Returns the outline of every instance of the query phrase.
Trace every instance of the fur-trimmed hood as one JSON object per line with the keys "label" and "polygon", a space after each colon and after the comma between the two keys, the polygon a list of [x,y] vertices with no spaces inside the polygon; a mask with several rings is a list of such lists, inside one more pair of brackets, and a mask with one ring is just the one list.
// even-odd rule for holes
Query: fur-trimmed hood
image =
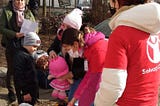
{"label": "fur-trimmed hood", "polygon": [[133,6],[127,10],[119,13],[120,14],[115,14],[113,18],[112,19],[109,24],[112,30],[113,30],[117,27],[121,25],[130,26],[148,33],[155,34],[159,33],[160,31],[160,5],[158,3],[152,2],[153,3],[140,4],[142,5],[134,6],[133,8]]}

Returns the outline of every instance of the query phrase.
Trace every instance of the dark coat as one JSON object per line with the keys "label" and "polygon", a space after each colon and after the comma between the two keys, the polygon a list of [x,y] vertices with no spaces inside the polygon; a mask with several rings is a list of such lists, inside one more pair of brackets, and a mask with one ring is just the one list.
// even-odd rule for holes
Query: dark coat
{"label": "dark coat", "polygon": [[33,10],[34,9],[39,9],[39,0],[29,0],[28,6],[29,4],[29,9]]}
{"label": "dark coat", "polygon": [[29,0],[28,7],[32,12],[35,17],[38,18],[39,14],[38,12],[39,6],[39,0]]}
{"label": "dark coat", "polygon": [[14,68],[15,72],[14,76],[14,80],[16,92],[18,98],[18,102],[21,103],[23,102],[23,97],[22,99],[23,95],[24,95],[29,93],[32,97],[33,99],[31,104],[33,105],[37,99],[38,95],[38,84],[36,71],[34,59],[33,58],[25,48],[20,48],[22,49],[18,50],[14,57]]}
{"label": "dark coat", "polygon": [[66,53],[65,58],[66,61],[69,67],[69,71],[71,71],[73,75],[73,79],[77,80],[82,79],[83,79],[84,76],[86,72],[84,69],[84,58],[83,57],[73,58],[73,61],[70,60],[70,57],[68,53]]}
{"label": "dark coat", "polygon": [[48,48],[47,53],[50,54],[48,53],[52,50],[54,50],[56,54],[59,54],[61,51],[61,40],[59,40],[57,36],[56,36],[50,47]]}

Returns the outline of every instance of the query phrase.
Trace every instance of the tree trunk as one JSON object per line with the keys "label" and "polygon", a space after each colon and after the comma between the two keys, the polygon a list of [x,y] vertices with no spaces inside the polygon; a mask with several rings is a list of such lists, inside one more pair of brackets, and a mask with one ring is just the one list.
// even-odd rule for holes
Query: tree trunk
{"label": "tree trunk", "polygon": [[43,17],[46,17],[46,8],[47,10],[46,4],[46,0],[43,0]]}
{"label": "tree trunk", "polygon": [[93,0],[92,4],[92,8],[91,13],[92,17],[91,21],[92,19],[92,23],[94,23],[96,25],[101,22],[108,17],[107,14],[108,9],[107,4],[107,0]]}

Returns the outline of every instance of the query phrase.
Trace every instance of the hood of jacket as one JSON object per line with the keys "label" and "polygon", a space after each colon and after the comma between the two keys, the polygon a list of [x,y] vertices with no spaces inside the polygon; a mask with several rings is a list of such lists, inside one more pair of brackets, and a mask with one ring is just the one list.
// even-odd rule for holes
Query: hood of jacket
{"label": "hood of jacket", "polygon": [[109,24],[112,30],[113,30],[117,27],[121,25],[130,26],[148,33],[154,34],[158,34],[160,31],[160,5],[158,3],[152,2],[153,3],[148,3],[135,6],[131,8],[129,8],[129,9],[119,13],[120,14],[115,14],[113,18],[112,19]]}
{"label": "hood of jacket", "polygon": [[98,40],[105,39],[105,35],[103,33],[96,31],[91,33],[85,34],[85,39],[84,39],[87,47],[97,42]]}

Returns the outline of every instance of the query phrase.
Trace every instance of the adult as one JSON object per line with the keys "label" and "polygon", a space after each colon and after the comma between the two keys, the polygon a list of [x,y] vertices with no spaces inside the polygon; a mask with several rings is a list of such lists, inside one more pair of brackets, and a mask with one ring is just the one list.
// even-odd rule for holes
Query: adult
{"label": "adult", "polygon": [[[95,31],[94,29],[88,26],[83,27],[83,31],[87,34],[82,34],[78,31],[72,28],[69,28],[64,31],[62,38],[62,45],[66,51],[71,55],[69,56],[80,56],[82,55],[85,59],[84,63],[82,64],[86,64],[84,66],[86,73],[84,77],[78,86],[78,87],[74,93],[74,94],[73,98],[69,101],[68,106],[74,106],[74,104],[78,99],[78,106],[89,106],[93,103],[96,92],[99,86],[99,83],[101,79],[102,68],[103,68],[105,56],[106,55],[107,47],[108,40],[105,40],[105,35],[100,32]],[[81,54],[82,49],[84,51],[84,55]],[[76,69],[75,71],[77,71]]]}
{"label": "adult", "polygon": [[30,10],[26,9],[25,7],[26,5],[25,0],[10,0],[8,4],[5,8],[4,7],[0,18],[0,33],[2,34],[2,38],[1,42],[2,46],[6,48],[5,53],[6,58],[7,62],[7,72],[6,81],[6,85],[8,89],[8,97],[10,102],[12,102],[16,100],[14,91],[13,82],[13,72],[14,74],[13,65],[13,56],[16,52],[21,46],[21,39],[23,38],[24,34],[22,33],[20,33],[21,26],[23,22],[24,17],[25,18],[30,20],[35,21],[35,19],[33,15]]}
{"label": "adult", "polygon": [[147,0],[110,0],[111,6],[117,10],[117,11],[110,22],[110,26],[113,31],[111,34],[109,39],[108,50],[106,54],[106,59],[102,75],[102,79],[99,90],[96,94],[95,103],[94,101],[95,106],[111,106],[115,105],[122,106],[156,106],[158,101],[158,90],[160,74],[160,56],[159,58],[160,52],[159,53],[160,45],[159,41],[160,35],[160,19],[159,15],[160,11],[160,5],[154,2],[150,3],[144,3],[149,1]]}
{"label": "adult", "polygon": [[39,17],[39,12],[38,14],[39,6],[39,0],[29,0],[28,5],[29,9],[31,10],[33,14],[36,18],[37,20]]}

